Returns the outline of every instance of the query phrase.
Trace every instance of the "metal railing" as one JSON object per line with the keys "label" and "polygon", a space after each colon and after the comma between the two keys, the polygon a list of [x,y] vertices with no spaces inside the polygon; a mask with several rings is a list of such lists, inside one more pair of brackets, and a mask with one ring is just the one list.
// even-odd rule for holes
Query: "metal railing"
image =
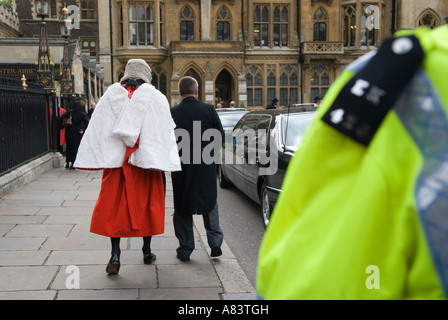
{"label": "metal railing", "polygon": [[6,78],[0,77],[0,176],[18,166],[46,153],[50,150],[50,121],[48,103],[48,97],[42,87],[35,84],[29,83],[25,91],[22,86],[22,82],[17,79]]}

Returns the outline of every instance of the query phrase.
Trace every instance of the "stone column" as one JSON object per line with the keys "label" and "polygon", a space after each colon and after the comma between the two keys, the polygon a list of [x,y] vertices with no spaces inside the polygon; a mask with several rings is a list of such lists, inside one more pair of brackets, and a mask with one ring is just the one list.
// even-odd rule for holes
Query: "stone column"
{"label": "stone column", "polygon": [[362,9],[362,5],[361,0],[357,0],[356,3],[356,29],[355,34],[356,32],[355,41],[355,48],[360,48],[361,44],[361,18],[363,14]]}
{"label": "stone column", "polygon": [[204,41],[210,41],[211,39],[211,0],[202,0],[200,1],[201,11],[201,40]]}
{"label": "stone column", "polygon": [[[111,47],[110,36],[111,32],[109,22],[109,4],[108,0],[98,0],[98,23],[99,41],[98,45],[99,51],[99,60],[104,68],[107,74],[109,75],[111,74]],[[108,85],[113,82],[110,76],[106,80]]]}
{"label": "stone column", "polygon": [[72,63],[72,67],[74,74],[74,92],[77,93],[83,93],[84,91],[84,85],[83,78],[84,80],[83,71],[83,67],[82,56],[81,58],[82,53],[79,44],[79,40],[76,45],[75,53],[73,57]]}
{"label": "stone column", "polygon": [[240,73],[238,75],[238,103],[237,107],[244,108],[248,107],[247,106],[247,95],[246,78],[244,74]]}

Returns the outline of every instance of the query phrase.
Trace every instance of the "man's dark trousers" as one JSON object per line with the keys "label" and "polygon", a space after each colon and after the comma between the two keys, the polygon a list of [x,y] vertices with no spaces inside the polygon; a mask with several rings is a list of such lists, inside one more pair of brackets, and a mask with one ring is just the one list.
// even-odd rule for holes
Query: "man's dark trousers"
{"label": "man's dark trousers", "polygon": [[[179,246],[177,249],[178,254],[182,260],[188,260],[195,247],[194,241],[193,220],[193,215],[189,214],[182,214],[175,211],[173,217],[173,219],[175,234],[179,241]],[[207,214],[203,214],[204,226],[206,230],[208,244],[212,248],[216,246],[221,247],[223,240],[223,234],[219,224],[218,204],[216,203],[213,209]]]}

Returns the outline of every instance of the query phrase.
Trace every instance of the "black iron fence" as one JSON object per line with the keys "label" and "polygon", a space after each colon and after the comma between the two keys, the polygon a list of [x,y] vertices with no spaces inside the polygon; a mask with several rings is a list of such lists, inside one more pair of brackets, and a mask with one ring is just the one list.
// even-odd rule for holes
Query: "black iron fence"
{"label": "black iron fence", "polygon": [[49,151],[51,147],[50,118],[48,103],[49,100],[41,86],[29,82],[26,90],[23,89],[21,81],[17,79],[5,78],[0,77],[0,175],[16,167]]}

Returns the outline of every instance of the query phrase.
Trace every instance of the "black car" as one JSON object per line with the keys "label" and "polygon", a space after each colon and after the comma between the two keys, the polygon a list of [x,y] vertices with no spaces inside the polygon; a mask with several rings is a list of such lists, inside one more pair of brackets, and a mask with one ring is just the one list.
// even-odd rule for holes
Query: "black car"
{"label": "black car", "polygon": [[234,185],[253,200],[260,204],[265,227],[268,225],[273,207],[274,207],[280,192],[286,170],[291,158],[300,145],[306,130],[314,117],[316,108],[312,107],[292,107],[288,109],[275,109],[249,112],[242,117],[233,129],[231,138],[227,138],[224,146],[222,163],[218,166],[219,185],[223,188]]}
{"label": "black car", "polygon": [[220,109],[216,109],[217,112],[222,124],[224,131],[231,131],[239,120],[240,120],[242,116],[249,112],[247,109],[241,108],[224,108]]}
{"label": "black car", "polygon": [[250,111],[244,108],[223,108],[221,109],[216,109],[217,113],[219,117],[224,130],[224,132],[227,137],[232,135],[232,131],[233,129],[236,124],[245,114],[249,112]]}

